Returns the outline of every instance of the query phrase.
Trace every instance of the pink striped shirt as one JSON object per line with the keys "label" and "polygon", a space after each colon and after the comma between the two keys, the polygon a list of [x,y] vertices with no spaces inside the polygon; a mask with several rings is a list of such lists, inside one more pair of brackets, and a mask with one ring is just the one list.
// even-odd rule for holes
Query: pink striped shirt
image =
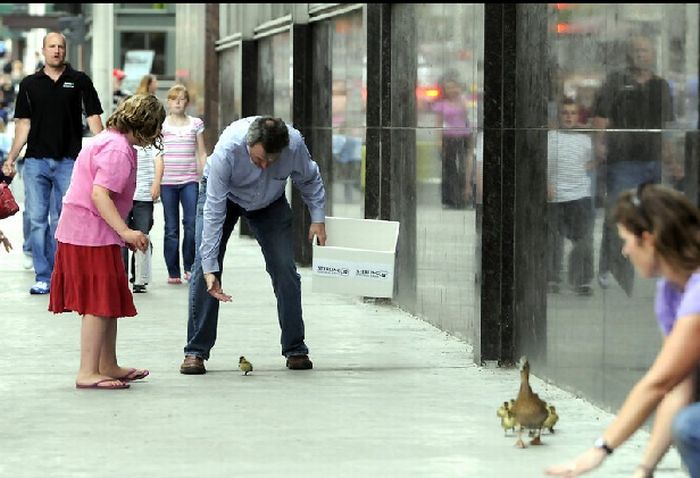
{"label": "pink striped shirt", "polygon": [[175,126],[170,123],[168,116],[162,126],[163,144],[163,152],[164,170],[161,185],[178,185],[199,181],[197,170],[197,135],[204,131],[204,124],[201,119],[187,115],[188,122],[183,126]]}

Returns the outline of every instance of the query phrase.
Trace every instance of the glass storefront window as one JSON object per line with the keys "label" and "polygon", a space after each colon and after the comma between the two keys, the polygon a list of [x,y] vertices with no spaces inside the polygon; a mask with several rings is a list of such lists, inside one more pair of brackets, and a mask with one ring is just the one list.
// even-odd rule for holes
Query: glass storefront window
{"label": "glass storefront window", "polygon": [[548,228],[550,232],[547,307],[547,373],[561,383],[573,386],[595,401],[616,407],[658,352],[661,338],[654,316],[655,281],[638,277],[628,259],[621,255],[621,243],[610,214],[620,192],[645,182],[662,183],[684,191],[696,179],[686,175],[688,137],[697,126],[698,4],[648,5],[610,4],[551,4],[550,40],[552,45],[552,78],[549,117],[549,171]]}
{"label": "glass storefront window", "polygon": [[480,240],[477,233],[477,182],[480,157],[476,148],[479,135],[480,115],[481,70],[483,66],[483,5],[469,4],[423,4],[415,6],[416,30],[416,119],[417,245],[417,310],[422,316],[442,329],[472,342],[475,335],[475,276],[480,265],[476,263],[476,250]]}
{"label": "glass storefront window", "polygon": [[347,217],[364,218],[364,211],[363,170],[364,170],[366,113],[365,109],[366,95],[366,67],[365,63],[366,37],[361,11],[333,18],[331,31],[332,45],[332,93],[331,105],[332,115],[333,194],[332,203],[333,215]]}

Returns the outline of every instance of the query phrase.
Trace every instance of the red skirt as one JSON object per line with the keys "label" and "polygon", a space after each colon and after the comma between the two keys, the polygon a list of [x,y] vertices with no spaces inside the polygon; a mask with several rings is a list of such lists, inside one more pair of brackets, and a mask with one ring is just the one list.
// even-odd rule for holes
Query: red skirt
{"label": "red skirt", "polygon": [[87,314],[108,318],[131,317],[137,314],[132,295],[129,289],[120,247],[116,245],[98,246],[81,246],[58,242],[50,288],[49,312],[59,313],[74,311],[81,315]]}

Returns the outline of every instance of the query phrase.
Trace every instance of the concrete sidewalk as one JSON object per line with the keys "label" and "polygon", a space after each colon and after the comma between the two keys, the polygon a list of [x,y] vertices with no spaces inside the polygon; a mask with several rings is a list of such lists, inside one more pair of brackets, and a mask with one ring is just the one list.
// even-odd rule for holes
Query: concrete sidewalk
{"label": "concrete sidewalk", "polygon": [[[310,269],[301,269],[307,341],[315,368],[311,371],[287,371],[280,352],[275,300],[257,242],[239,237],[229,242],[223,289],[233,295],[233,302],[221,306],[218,340],[204,376],[186,376],[179,373],[186,333],[187,286],[168,286],[162,255],[162,207],[156,205],[154,280],[147,293],[134,296],[140,316],[119,321],[118,349],[121,365],[150,368],[151,376],[123,391],[75,390],[74,381],[78,365],[80,320],[74,313],[55,316],[47,311],[48,297],[27,294],[35,276],[21,267],[21,214],[0,222],[0,227],[16,246],[10,255],[0,250],[0,322],[4,331],[0,359],[0,477],[222,477],[537,477],[546,466],[567,460],[586,449],[610,421],[613,416],[533,376],[532,387],[543,398],[556,406],[560,416],[555,435],[543,434],[544,446],[517,449],[514,435],[505,436],[495,412],[500,403],[517,395],[519,380],[518,370],[475,367],[468,345],[391,306],[365,303],[359,298],[312,293]],[[648,434],[639,432],[590,477],[631,476]],[[673,451],[664,459],[656,477],[683,477],[677,452]],[[248,357],[256,369],[246,377],[236,368],[239,355]]]}

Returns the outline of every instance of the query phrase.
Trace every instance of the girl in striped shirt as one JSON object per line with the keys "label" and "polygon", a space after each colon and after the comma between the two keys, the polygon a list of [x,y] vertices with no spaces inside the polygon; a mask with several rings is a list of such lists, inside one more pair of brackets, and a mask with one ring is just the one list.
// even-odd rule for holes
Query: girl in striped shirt
{"label": "girl in striped shirt", "polygon": [[204,125],[202,120],[185,114],[190,100],[189,94],[185,86],[178,84],[169,89],[167,99],[169,112],[162,129],[164,150],[156,158],[156,168],[154,186],[160,189],[160,195],[163,206],[165,224],[164,245],[164,256],[169,277],[168,284],[182,284],[179,256],[179,240],[180,236],[179,223],[180,204],[182,204],[184,237],[182,243],[182,255],[185,280],[189,280],[195,253],[195,216],[198,193],[198,182],[207,158],[203,137]]}

